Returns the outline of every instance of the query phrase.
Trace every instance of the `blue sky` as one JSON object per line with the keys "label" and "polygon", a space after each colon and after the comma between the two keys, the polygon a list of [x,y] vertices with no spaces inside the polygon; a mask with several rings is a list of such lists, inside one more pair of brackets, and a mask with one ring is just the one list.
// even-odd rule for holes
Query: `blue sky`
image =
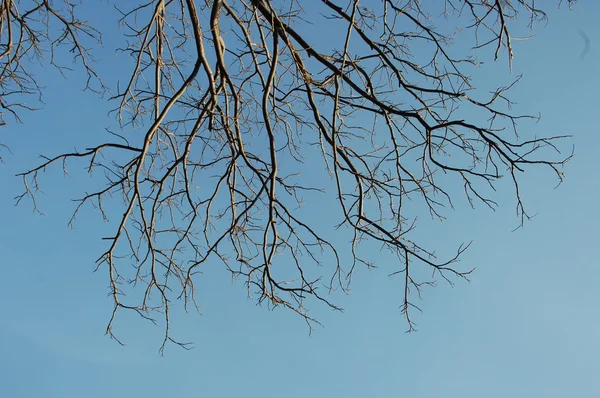
{"label": "blue sky", "polygon": [[[14,206],[14,197],[21,192],[20,180],[13,175],[34,164],[38,153],[54,153],[95,142],[109,121],[105,103],[49,70],[38,71],[48,89],[45,108],[24,118],[27,124],[3,126],[2,141],[10,145],[13,155],[2,152],[6,163],[0,166],[0,246],[2,250],[0,307],[0,397],[182,397],[193,396],[300,397],[309,396],[382,397],[404,395],[412,397],[541,397],[600,396],[597,374],[600,367],[600,297],[597,246],[600,194],[600,134],[597,123],[600,56],[599,3],[582,1],[572,10],[550,8],[550,24],[537,26],[533,41],[516,43],[513,75],[526,75],[512,94],[520,109],[542,113],[541,122],[525,126],[530,134],[572,134],[577,156],[565,167],[566,183],[555,189],[550,174],[534,172],[524,177],[524,196],[531,212],[539,214],[521,230],[510,232],[518,223],[510,190],[498,195],[501,206],[495,213],[479,205],[475,211],[460,205],[444,224],[424,221],[418,233],[440,242],[440,250],[449,250],[461,241],[475,240],[461,261],[477,268],[470,284],[458,281],[454,287],[441,283],[434,289],[427,289],[419,305],[425,313],[414,314],[418,332],[409,335],[400,310],[402,279],[388,277],[386,270],[356,271],[350,296],[334,295],[334,301],[346,310],[341,314],[313,304],[311,313],[324,323],[310,335],[303,321],[286,310],[268,311],[246,298],[245,288],[219,267],[207,268],[202,277],[200,299],[203,315],[174,311],[175,335],[196,345],[190,352],[171,346],[160,357],[161,330],[134,317],[123,316],[115,327],[127,345],[123,348],[103,334],[112,309],[105,274],[91,272],[109,226],[94,217],[81,216],[73,231],[66,227],[73,205],[69,200],[80,193],[74,179],[56,172],[45,175],[46,192],[39,199],[44,216],[33,214],[29,205]],[[479,79],[494,79],[506,70],[506,63],[488,60]],[[584,44],[577,30],[581,29],[589,36],[592,47],[585,60],[579,59]]]}

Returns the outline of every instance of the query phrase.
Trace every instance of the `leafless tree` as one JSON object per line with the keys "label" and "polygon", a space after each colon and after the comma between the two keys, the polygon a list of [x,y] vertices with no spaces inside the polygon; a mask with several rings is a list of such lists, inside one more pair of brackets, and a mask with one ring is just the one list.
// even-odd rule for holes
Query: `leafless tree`
{"label": "leafless tree", "polygon": [[[545,166],[563,180],[560,168],[569,157],[559,154],[555,141],[563,137],[518,136],[517,122],[531,117],[511,113],[510,84],[490,93],[473,87],[470,76],[480,65],[477,57],[513,58],[511,27],[521,21],[530,25],[547,17],[534,0],[449,0],[427,3],[416,0],[194,0],[149,0],[143,2],[115,2],[122,16],[118,22],[129,39],[122,51],[132,56],[131,72],[112,97],[120,129],[102,144],[80,151],[44,158],[42,164],[21,174],[26,190],[16,200],[35,199],[40,173],[58,163],[65,171],[70,161],[85,161],[89,171],[101,172],[107,185],[80,198],[71,222],[84,206],[91,206],[114,225],[114,232],[96,266],[107,272],[115,306],[106,331],[113,337],[114,318],[119,310],[130,310],[151,321],[160,313],[167,343],[183,344],[171,338],[169,311],[174,302],[195,306],[194,277],[208,261],[219,260],[259,301],[293,310],[311,324],[316,322],[305,307],[308,298],[338,309],[328,293],[335,289],[347,290],[355,266],[373,266],[374,256],[360,250],[361,242],[374,242],[395,255],[398,262],[388,272],[402,275],[404,297],[401,307],[411,331],[414,295],[433,279],[416,279],[415,270],[424,269],[451,283],[454,278],[467,278],[471,270],[458,268],[455,262],[468,245],[459,246],[455,255],[441,260],[434,255],[435,242],[415,242],[411,237],[417,215],[407,201],[422,204],[432,217],[443,219],[442,208],[452,208],[458,185],[471,205],[478,202],[495,209],[494,184],[504,175],[513,183],[520,222],[528,217],[519,191],[519,174],[532,166]],[[100,39],[100,32],[77,19],[73,0],[3,0],[0,13],[2,107],[12,113],[18,103],[8,104],[10,98],[40,90],[26,68],[28,59],[51,53],[44,61],[56,65],[54,52],[67,43],[97,89],[104,90],[85,41]],[[332,226],[313,222],[305,209],[318,209],[320,196],[334,200],[339,229],[352,235],[347,248],[331,235]],[[307,164],[322,163],[319,176],[306,176]],[[139,301],[127,301],[125,294],[133,288],[143,292]],[[122,204],[122,210],[104,210],[107,199]],[[470,42],[469,49],[454,43]]]}

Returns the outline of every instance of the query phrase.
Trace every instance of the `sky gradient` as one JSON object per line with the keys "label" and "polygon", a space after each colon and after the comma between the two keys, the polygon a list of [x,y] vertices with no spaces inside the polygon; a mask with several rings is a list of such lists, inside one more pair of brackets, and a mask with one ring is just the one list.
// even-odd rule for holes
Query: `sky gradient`
{"label": "sky gradient", "polygon": [[[450,250],[463,241],[475,241],[461,261],[477,268],[470,283],[457,281],[454,287],[442,282],[435,288],[427,289],[418,304],[424,313],[414,313],[418,332],[406,334],[407,325],[400,311],[403,281],[382,269],[356,271],[350,296],[335,293],[333,301],[346,310],[340,314],[313,303],[310,312],[324,324],[310,334],[303,320],[282,308],[271,311],[248,299],[242,282],[233,282],[222,266],[208,267],[201,276],[199,299],[203,315],[174,310],[175,336],[195,344],[191,352],[170,345],[160,357],[161,330],[132,316],[123,314],[114,328],[127,346],[122,347],[103,333],[112,308],[105,273],[92,271],[110,227],[96,217],[81,216],[73,230],[66,227],[74,204],[68,200],[81,194],[71,177],[65,177],[57,170],[44,176],[45,193],[39,197],[43,217],[32,212],[28,203],[14,207],[14,197],[21,193],[21,180],[13,175],[37,163],[36,155],[56,153],[95,142],[109,121],[104,101],[84,92],[52,70],[38,72],[47,87],[45,108],[24,117],[25,125],[9,124],[0,135],[13,154],[2,153],[5,163],[0,166],[0,246],[1,250],[0,329],[0,397],[15,398],[42,397],[239,397],[385,397],[389,396],[467,398],[541,397],[546,398],[600,396],[600,332],[598,246],[600,218],[600,133],[597,122],[600,56],[599,2],[581,1],[571,10],[548,5],[550,23],[536,27],[534,40],[516,43],[513,75],[525,74],[511,96],[518,102],[518,109],[541,113],[541,122],[527,125],[527,134],[552,135],[571,134],[576,156],[565,166],[566,181],[557,188],[549,173],[533,171],[523,178],[524,197],[531,213],[538,215],[521,229],[511,232],[518,225],[512,191],[505,190],[496,197],[501,206],[495,213],[480,205],[473,211],[461,204],[445,223],[423,221],[417,234],[439,242],[440,251]],[[488,59],[479,79],[494,79],[508,69],[504,59],[495,63]],[[590,38],[591,50],[581,59],[584,43],[580,30]],[[108,72],[119,64],[105,65]]]}

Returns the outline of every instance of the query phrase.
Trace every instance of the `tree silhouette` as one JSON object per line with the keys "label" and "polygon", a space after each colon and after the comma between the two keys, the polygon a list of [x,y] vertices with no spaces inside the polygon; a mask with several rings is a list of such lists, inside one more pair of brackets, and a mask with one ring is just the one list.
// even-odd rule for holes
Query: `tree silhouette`
{"label": "tree silhouette", "polygon": [[[255,295],[258,302],[288,308],[313,324],[306,307],[309,298],[339,310],[328,294],[333,289],[347,290],[356,265],[372,266],[376,256],[360,249],[362,243],[375,243],[394,254],[398,261],[388,272],[403,275],[404,297],[401,306],[410,330],[412,298],[431,279],[416,279],[414,269],[427,269],[443,280],[466,279],[472,270],[458,268],[455,262],[468,245],[460,246],[451,258],[435,257],[436,242],[418,242],[410,238],[421,208],[435,218],[443,219],[442,208],[453,207],[458,186],[471,206],[478,202],[495,209],[494,184],[504,175],[512,181],[521,222],[528,217],[519,190],[519,173],[535,166],[547,167],[562,181],[561,167],[569,157],[561,155],[555,143],[561,136],[541,137],[517,134],[517,122],[532,117],[511,112],[510,85],[488,93],[473,86],[470,75],[481,67],[477,57],[513,58],[511,27],[521,21],[531,25],[547,17],[534,0],[447,0],[426,5],[418,0],[340,1],[200,0],[148,0],[144,2],[114,2],[122,17],[117,21],[128,41],[121,51],[131,56],[131,72],[111,96],[119,126],[101,145],[45,158],[41,164],[21,174],[26,190],[16,200],[35,199],[41,171],[78,161],[105,180],[105,187],[80,197],[71,222],[84,206],[91,206],[115,227],[96,266],[108,271],[114,308],[106,331],[113,337],[115,313],[128,309],[151,321],[161,313],[166,342],[182,344],[171,337],[169,311],[174,302],[195,306],[194,277],[206,262],[218,260]],[[92,44],[101,39],[101,31],[78,19],[75,1],[4,0],[0,10],[1,54],[0,86],[3,112],[17,116],[21,96],[43,92],[27,69],[32,58],[64,70],[59,53],[65,45],[88,75],[87,88],[109,93],[94,66]],[[323,201],[330,200],[337,225],[322,225],[312,217]],[[333,238],[332,226],[352,235],[347,246]],[[140,301],[128,301],[123,293],[132,289],[142,289]],[[120,210],[105,211],[104,202],[122,203]],[[456,43],[470,43],[469,49]]]}

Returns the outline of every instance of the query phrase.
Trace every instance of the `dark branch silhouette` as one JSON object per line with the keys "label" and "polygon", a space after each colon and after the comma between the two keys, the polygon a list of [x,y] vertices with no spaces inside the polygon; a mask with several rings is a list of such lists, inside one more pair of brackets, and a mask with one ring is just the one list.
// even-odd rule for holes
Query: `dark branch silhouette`
{"label": "dark branch silhouette", "polygon": [[[181,344],[171,337],[170,309],[180,299],[186,307],[196,305],[194,279],[204,265],[217,259],[237,278],[242,278],[258,302],[288,308],[311,324],[318,323],[305,308],[309,297],[339,311],[328,294],[331,289],[347,290],[355,266],[372,266],[377,256],[359,251],[362,242],[374,242],[397,256],[397,263],[389,268],[389,274],[402,274],[404,296],[401,307],[411,331],[415,327],[409,312],[422,287],[434,281],[416,279],[414,269],[427,269],[443,280],[467,279],[472,269],[458,267],[456,262],[469,244],[460,246],[450,258],[435,257],[436,242],[416,242],[411,236],[417,220],[407,202],[421,203],[433,218],[443,219],[443,211],[460,198],[455,188],[459,184],[467,201],[495,208],[495,183],[504,176],[512,182],[521,223],[528,217],[520,192],[519,173],[535,167],[546,167],[562,182],[561,166],[570,158],[558,153],[557,137],[518,136],[518,123],[533,117],[511,113],[510,85],[486,94],[472,85],[470,75],[480,65],[474,55],[514,58],[510,26],[523,18],[532,23],[546,18],[534,0],[446,0],[430,6],[443,13],[453,29],[463,26],[463,40],[473,39],[469,55],[453,43],[453,33],[436,27],[423,3],[415,0],[363,2],[356,0],[322,1],[216,0],[148,0],[144,3],[117,2],[130,43],[122,51],[132,56],[130,76],[111,99],[122,131],[113,135],[119,139],[79,151],[44,158],[40,165],[21,174],[26,190],[17,198],[35,200],[40,174],[54,165],[65,169],[72,161],[85,161],[89,172],[101,172],[107,186],[79,198],[71,223],[84,206],[90,206],[115,226],[96,265],[107,273],[115,306],[106,331],[112,336],[116,312],[128,309],[155,323],[155,314],[161,313],[166,342]],[[12,112],[8,94],[40,92],[21,59],[43,45],[52,50],[67,42],[92,80],[98,81],[81,38],[98,38],[98,32],[77,20],[68,0],[59,11],[47,1],[2,1],[2,105]],[[337,227],[353,235],[347,246],[340,245],[326,227],[306,218],[298,207],[319,208],[319,194],[336,200]],[[43,24],[52,18],[60,23],[63,29],[57,38],[46,36]],[[325,186],[300,171],[320,162]],[[122,201],[121,211],[106,211],[105,201]],[[139,302],[124,295],[134,288],[144,291]],[[327,26],[320,41],[313,32]]]}

